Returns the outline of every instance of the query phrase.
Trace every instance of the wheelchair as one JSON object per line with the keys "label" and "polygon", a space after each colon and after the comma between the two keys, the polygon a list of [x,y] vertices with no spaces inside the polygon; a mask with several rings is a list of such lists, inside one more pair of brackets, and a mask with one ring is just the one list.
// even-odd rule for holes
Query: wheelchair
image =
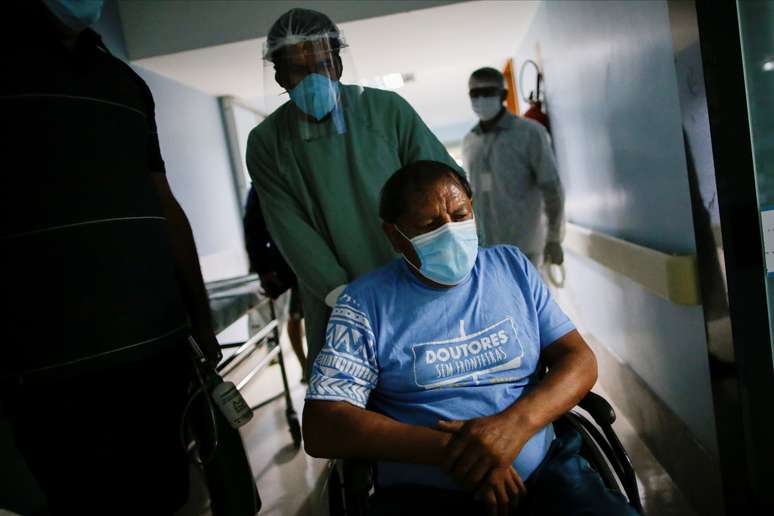
{"label": "wheelchair", "polygon": [[[577,407],[560,418],[554,424],[573,429],[581,436],[582,442],[580,453],[598,472],[607,488],[625,495],[630,505],[640,514],[644,514],[635,473],[627,453],[611,426],[616,418],[615,412],[609,403],[601,396],[590,391]],[[369,514],[369,504],[371,493],[374,488],[374,463],[357,460],[338,460],[331,468],[328,486],[330,516],[365,516]],[[590,416],[594,423],[581,413],[577,408],[581,409]]]}

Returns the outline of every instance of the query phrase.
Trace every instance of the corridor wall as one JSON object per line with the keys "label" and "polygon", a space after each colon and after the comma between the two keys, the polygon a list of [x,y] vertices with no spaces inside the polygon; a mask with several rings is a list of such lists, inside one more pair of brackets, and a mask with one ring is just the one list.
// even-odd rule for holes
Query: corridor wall
{"label": "corridor wall", "polygon": [[[169,183],[175,195],[189,218],[200,257],[205,280],[213,280],[247,273],[247,266],[242,233],[241,213],[234,190],[229,152],[219,105],[216,97],[204,93],[135,65],[131,66],[147,83],[154,97],[159,140]],[[99,33],[112,53],[125,61],[127,57],[117,1],[107,0],[101,18],[94,28]]]}
{"label": "corridor wall", "polygon": [[[566,191],[566,212],[569,222],[666,253],[696,254],[678,88],[667,4],[663,1],[548,1],[540,6],[529,32],[515,56],[517,67],[527,59],[539,60],[544,70],[546,99],[560,174]],[[566,288],[556,291],[557,299],[584,332],[616,366],[601,371],[600,384],[616,392],[612,395],[634,423],[642,423],[638,430],[676,480],[690,472],[680,471],[669,447],[680,439],[695,445],[704,462],[714,466],[717,450],[704,319],[701,306],[678,305],[651,293],[639,285],[585,257],[568,253]],[[655,405],[634,398],[634,390],[621,389],[617,378],[625,374],[617,369],[626,370],[656,400]],[[679,424],[670,427],[659,414],[642,413],[659,404]]]}

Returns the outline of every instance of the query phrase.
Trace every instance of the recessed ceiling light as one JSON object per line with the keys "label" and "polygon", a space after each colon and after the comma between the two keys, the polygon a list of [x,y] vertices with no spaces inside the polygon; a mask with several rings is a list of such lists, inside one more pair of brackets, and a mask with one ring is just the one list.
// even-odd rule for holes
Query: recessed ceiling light
{"label": "recessed ceiling light", "polygon": [[415,75],[412,73],[397,73],[397,72],[358,81],[361,85],[366,86],[390,90],[396,90],[402,88],[406,83],[415,82]]}
{"label": "recessed ceiling light", "polygon": [[384,88],[393,90],[398,89],[404,86],[404,82],[402,74],[398,73],[392,73],[384,76],[383,77]]}

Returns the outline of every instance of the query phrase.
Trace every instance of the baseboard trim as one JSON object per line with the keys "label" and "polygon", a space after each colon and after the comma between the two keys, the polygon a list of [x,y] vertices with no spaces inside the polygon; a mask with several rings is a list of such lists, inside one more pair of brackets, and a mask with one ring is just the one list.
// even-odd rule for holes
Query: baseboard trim
{"label": "baseboard trim", "polygon": [[719,460],[703,447],[681,419],[664,403],[629,365],[621,361],[606,347],[591,335],[583,335],[596,354],[599,371],[599,383],[614,403],[633,426],[643,441],[670,476],[689,502],[702,515],[724,515]]}

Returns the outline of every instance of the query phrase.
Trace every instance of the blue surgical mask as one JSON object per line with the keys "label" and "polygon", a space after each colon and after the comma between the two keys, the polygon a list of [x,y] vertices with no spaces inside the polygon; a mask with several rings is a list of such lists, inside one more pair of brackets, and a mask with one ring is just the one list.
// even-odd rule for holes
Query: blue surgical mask
{"label": "blue surgical mask", "polygon": [[339,82],[331,80],[328,76],[312,73],[308,75],[291,90],[289,92],[291,99],[300,110],[319,121],[334,109],[339,99]]}
{"label": "blue surgical mask", "polygon": [[500,111],[502,107],[502,100],[500,96],[490,96],[486,97],[477,97],[471,98],[472,109],[481,121],[488,121],[494,118]]}
{"label": "blue surgical mask", "polygon": [[97,22],[100,17],[104,0],[42,0],[46,6],[61,22],[74,31],[80,31],[85,29]]}
{"label": "blue surgical mask", "polygon": [[471,219],[461,222],[454,222],[446,224],[430,232],[422,234],[410,239],[395,226],[399,233],[409,240],[421,261],[421,265],[418,269],[406,258],[407,262],[426,278],[436,283],[449,286],[457,285],[469,274],[475,263],[478,251],[478,240],[475,220]]}

